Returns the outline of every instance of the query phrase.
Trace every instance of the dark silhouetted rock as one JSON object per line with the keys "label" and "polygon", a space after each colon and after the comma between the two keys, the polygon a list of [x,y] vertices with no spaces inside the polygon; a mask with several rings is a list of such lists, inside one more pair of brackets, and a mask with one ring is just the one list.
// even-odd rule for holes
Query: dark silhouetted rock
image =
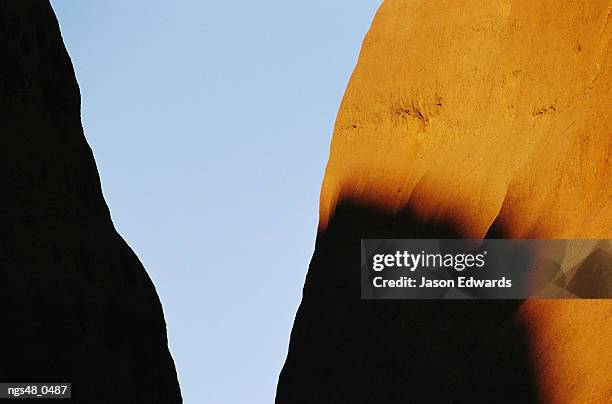
{"label": "dark silhouetted rock", "polygon": [[0,342],[0,382],[72,382],[74,403],[180,403],[181,399],[175,368],[167,346],[166,330],[161,305],[153,285],[135,254],[115,230],[102,194],[98,175],[92,153],[84,137],[80,117],[80,94],[71,63],[62,41],[58,25],[50,4],[42,0],[0,0],[0,221],[0,319],[2,326]]}

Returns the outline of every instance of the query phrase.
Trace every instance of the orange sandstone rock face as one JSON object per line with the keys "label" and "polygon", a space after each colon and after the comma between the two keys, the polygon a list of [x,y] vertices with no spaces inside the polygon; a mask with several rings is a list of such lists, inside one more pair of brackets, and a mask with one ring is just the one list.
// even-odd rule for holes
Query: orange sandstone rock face
{"label": "orange sandstone rock face", "polygon": [[[359,61],[349,84],[338,115],[321,196],[320,217],[320,239],[324,236],[340,205],[348,201],[372,207],[391,218],[409,206],[412,220],[391,226],[390,234],[423,234],[401,226],[422,225],[453,227],[456,236],[475,238],[494,236],[512,238],[612,238],[612,2],[608,0],[386,0],[380,9],[365,40]],[[612,301],[525,301],[514,316],[525,327],[539,401],[549,403],[603,403],[612,401]],[[288,391],[282,384],[291,369],[300,323],[308,312],[308,295],[322,261],[316,250],[297,320],[289,356],[278,392]],[[319,240],[318,249],[326,243]]]}
{"label": "orange sandstone rock face", "polygon": [[607,1],[497,1],[493,0],[435,1],[385,0],[364,43],[362,53],[340,108],[321,197],[321,219],[324,226],[345,191],[396,211],[410,201],[419,205],[421,215],[428,220],[452,219],[471,237],[483,237],[493,223],[504,224],[510,237],[603,238],[610,235],[612,216],[611,144],[612,132],[612,94],[611,3]]}

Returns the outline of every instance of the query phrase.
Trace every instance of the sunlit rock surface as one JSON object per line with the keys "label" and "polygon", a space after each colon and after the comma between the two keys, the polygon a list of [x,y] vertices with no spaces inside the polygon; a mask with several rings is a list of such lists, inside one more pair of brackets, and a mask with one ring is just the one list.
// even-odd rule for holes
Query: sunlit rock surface
{"label": "sunlit rock surface", "polygon": [[[612,3],[607,0],[580,1],[554,0],[386,0],[377,14],[340,107],[321,195],[319,235],[292,334],[288,356],[279,381],[276,403],[350,402],[355,403],[485,402],[604,403],[612,401],[612,302],[604,300],[461,302],[359,301],[359,238],[371,236],[403,237],[612,238],[612,46]],[[567,272],[567,285],[586,287],[600,280],[573,271]],[[589,268],[587,262],[576,262],[576,268]]]}

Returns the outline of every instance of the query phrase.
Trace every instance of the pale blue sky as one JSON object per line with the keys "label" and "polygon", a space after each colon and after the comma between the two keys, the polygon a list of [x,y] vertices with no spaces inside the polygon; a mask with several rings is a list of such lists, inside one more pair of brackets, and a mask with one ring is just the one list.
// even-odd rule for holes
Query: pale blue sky
{"label": "pale blue sky", "polygon": [[239,1],[199,0],[52,0],[81,87],[84,129],[97,161],[105,194],[116,227],[138,254],[154,281],[164,307],[170,343],[186,403],[272,403],[278,376],[286,355],[290,332],[313,249],[317,223],[318,197],[337,109],[364,37],[380,0]]}

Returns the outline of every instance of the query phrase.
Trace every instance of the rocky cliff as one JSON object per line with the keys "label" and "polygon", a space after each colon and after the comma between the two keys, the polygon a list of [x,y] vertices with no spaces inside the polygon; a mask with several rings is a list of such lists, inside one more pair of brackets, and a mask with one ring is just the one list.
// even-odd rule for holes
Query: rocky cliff
{"label": "rocky cliff", "polygon": [[[292,334],[288,356],[278,383],[276,403],[440,403],[445,402],[494,403],[606,403],[612,401],[612,302],[604,300],[458,301],[360,301],[360,237],[448,238],[612,238],[612,46],[612,3],[608,0],[579,1],[555,0],[385,0],[373,22],[339,110],[321,194],[319,234]],[[570,286],[575,272],[565,279]],[[582,272],[580,282],[591,276]]]}
{"label": "rocky cliff", "polygon": [[0,308],[2,327],[0,350],[0,382],[72,382],[74,403],[180,403],[181,399],[174,365],[168,350],[165,325],[161,306],[153,285],[135,254],[115,230],[101,192],[100,183],[92,153],[85,140],[80,119],[80,95],[74,72],[61,38],[57,21],[48,2],[41,0],[0,0],[0,185],[2,192],[0,203]]}

